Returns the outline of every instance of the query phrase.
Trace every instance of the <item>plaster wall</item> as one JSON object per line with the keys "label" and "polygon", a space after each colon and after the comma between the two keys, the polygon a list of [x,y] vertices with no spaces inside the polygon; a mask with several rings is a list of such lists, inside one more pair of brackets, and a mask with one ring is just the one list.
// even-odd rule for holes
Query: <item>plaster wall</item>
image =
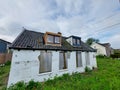
{"label": "plaster wall", "polygon": [[[66,53],[69,54],[70,57],[68,59],[67,57],[68,67],[67,69],[59,70],[59,51],[51,51],[52,53],[52,70],[51,72],[39,73],[40,62],[38,58],[40,54],[40,51],[38,50],[35,51],[31,50],[23,50],[17,51],[19,50],[14,50],[12,60],[10,72],[8,83],[8,87],[12,84],[14,84],[18,82],[19,81],[29,82],[31,80],[37,81],[41,82],[46,80],[50,78],[54,78],[54,76],[60,76],[64,74],[65,73],[73,74],[71,73],[76,72],[84,72],[86,65],[85,56],[85,52],[80,53],[82,54],[82,67],[76,67],[76,53],[75,51],[69,52]],[[89,66],[92,70],[92,67],[97,67],[96,61],[95,54],[94,52],[89,52],[90,65]]]}

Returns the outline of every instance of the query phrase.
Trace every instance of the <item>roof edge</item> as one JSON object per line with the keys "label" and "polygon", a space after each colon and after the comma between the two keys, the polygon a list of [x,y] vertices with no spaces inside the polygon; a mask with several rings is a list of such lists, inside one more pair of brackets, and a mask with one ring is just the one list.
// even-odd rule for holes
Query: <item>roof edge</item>
{"label": "roof edge", "polygon": [[65,49],[50,49],[46,48],[48,49],[42,48],[25,48],[13,47],[9,47],[9,49],[20,50],[34,50],[32,51],[37,50],[44,50],[48,51],[46,50],[59,51],[72,51],[70,52],[75,51],[80,51],[85,52],[83,51],[92,52],[96,52],[96,50],[91,50],[93,51],[88,50],[80,49],[82,50],[77,50]]}
{"label": "roof edge", "polygon": [[10,46],[11,47],[17,40],[22,34],[25,30],[26,32],[26,29],[24,29],[16,38],[12,43]]}

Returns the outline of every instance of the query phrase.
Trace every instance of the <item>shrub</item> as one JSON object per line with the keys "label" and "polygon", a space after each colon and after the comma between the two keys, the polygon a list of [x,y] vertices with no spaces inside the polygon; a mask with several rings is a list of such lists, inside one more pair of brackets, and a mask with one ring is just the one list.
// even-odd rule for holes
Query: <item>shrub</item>
{"label": "shrub", "polygon": [[0,75],[4,74],[5,72],[2,68],[1,66],[0,68]]}
{"label": "shrub", "polygon": [[110,57],[114,59],[116,58],[120,58],[120,53],[113,53],[115,54],[111,54]]}
{"label": "shrub", "polygon": [[88,67],[86,66],[85,68],[85,72],[91,72],[92,70]]}
{"label": "shrub", "polygon": [[35,82],[32,80],[30,81],[29,82],[27,86],[26,85],[27,90],[35,90],[36,87],[37,89],[38,83],[39,82]]}
{"label": "shrub", "polygon": [[10,90],[25,90],[26,86],[26,84],[22,81],[23,82],[19,82],[14,85],[11,86],[7,89]]}
{"label": "shrub", "polygon": [[[22,82],[24,81],[20,82],[19,82],[9,87],[7,90],[43,90],[42,84],[40,82],[36,82],[32,80],[27,83]],[[5,90],[4,87],[3,89]]]}
{"label": "shrub", "polygon": [[11,63],[11,61],[8,61],[4,64],[6,65],[10,65]]}
{"label": "shrub", "polygon": [[103,55],[98,55],[95,57],[100,58],[105,58],[107,56]]}

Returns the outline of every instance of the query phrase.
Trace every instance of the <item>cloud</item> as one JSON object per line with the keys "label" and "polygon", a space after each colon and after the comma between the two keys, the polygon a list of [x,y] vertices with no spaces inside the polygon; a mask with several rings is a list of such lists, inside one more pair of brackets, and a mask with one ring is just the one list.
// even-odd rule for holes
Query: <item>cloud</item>
{"label": "cloud", "polygon": [[120,39],[119,41],[120,37],[120,33],[117,34],[108,39],[108,40],[111,44],[113,48],[114,45],[114,48],[119,49],[120,49],[120,45],[119,47],[120,43]]}
{"label": "cloud", "polygon": [[[74,0],[25,0],[11,0],[13,1],[7,0],[0,0],[1,1],[0,6],[0,38],[4,38],[9,41],[13,41],[17,35],[23,30],[22,26],[28,29],[43,32],[47,31],[56,32],[61,32],[64,36],[75,35],[82,37],[82,40],[86,40],[87,38],[92,37],[97,38],[103,41],[108,40],[111,36],[115,36],[120,30],[119,24],[118,23],[120,22],[120,11],[119,2],[114,0]],[[114,24],[118,24],[118,25],[116,25]],[[105,27],[110,27],[108,28]]]}

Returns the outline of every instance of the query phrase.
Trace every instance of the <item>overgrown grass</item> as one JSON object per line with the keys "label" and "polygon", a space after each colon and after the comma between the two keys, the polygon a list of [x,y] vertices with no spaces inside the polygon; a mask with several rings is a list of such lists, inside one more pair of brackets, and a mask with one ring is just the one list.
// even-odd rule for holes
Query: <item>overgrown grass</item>
{"label": "overgrown grass", "polygon": [[10,67],[10,61],[6,62],[5,65],[1,66],[0,67],[0,90],[5,87],[6,87],[8,79]]}
{"label": "overgrown grass", "polygon": [[91,71],[90,72],[87,68],[85,69],[89,71],[88,72],[80,74],[81,73],[73,73],[72,75],[66,74],[62,75],[64,76],[56,77],[52,80],[49,79],[49,80],[43,83],[42,83],[31,81],[27,84],[23,82],[20,82],[13,86],[8,89],[11,90],[120,90],[120,60],[114,60],[107,58],[97,58],[98,68],[97,70]]}

